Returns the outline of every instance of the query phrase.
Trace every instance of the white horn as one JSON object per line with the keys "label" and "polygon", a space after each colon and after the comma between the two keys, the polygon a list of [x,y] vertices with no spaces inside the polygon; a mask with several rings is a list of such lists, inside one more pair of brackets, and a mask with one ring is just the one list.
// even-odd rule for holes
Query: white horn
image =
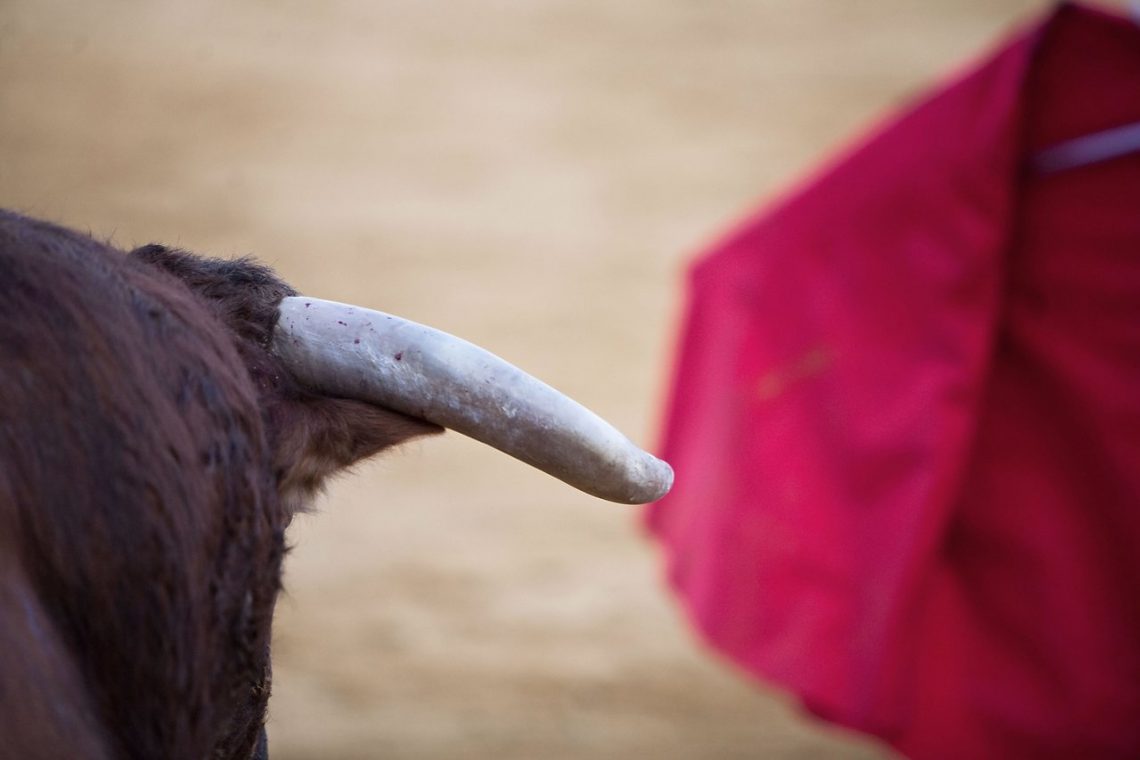
{"label": "white horn", "polygon": [[605,421],[571,399],[487,351],[452,335],[385,313],[318,299],[291,296],[282,300],[272,346],[300,382],[325,394],[362,400],[450,428],[496,448],[599,498],[625,503],[645,503],[661,498],[672,486],[673,472],[668,464],[643,451]]}

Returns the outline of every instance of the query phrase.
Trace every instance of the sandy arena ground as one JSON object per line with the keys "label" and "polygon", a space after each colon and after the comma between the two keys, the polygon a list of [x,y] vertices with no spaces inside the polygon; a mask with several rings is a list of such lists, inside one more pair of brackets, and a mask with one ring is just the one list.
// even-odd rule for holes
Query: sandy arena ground
{"label": "sandy arena ground", "polygon": [[[0,203],[111,237],[123,247],[157,240],[219,255],[257,254],[304,292],[400,313],[477,341],[586,403],[643,444],[652,445],[658,430],[686,261],[740,215],[781,190],[836,146],[1046,4],[1037,0],[730,0],[725,2],[540,0],[428,3],[400,0],[95,3],[0,1]],[[596,501],[457,435],[409,447],[338,481],[313,514],[296,521],[277,627],[270,743],[276,758],[878,758],[882,748],[801,717],[789,699],[745,679],[695,641],[661,584],[659,559],[640,531],[638,510]]]}

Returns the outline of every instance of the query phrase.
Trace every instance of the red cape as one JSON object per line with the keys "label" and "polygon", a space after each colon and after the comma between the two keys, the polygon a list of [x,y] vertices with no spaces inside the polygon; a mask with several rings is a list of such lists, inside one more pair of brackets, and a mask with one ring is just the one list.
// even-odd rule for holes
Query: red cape
{"label": "red cape", "polygon": [[788,687],[821,717],[882,737],[905,753],[920,758],[1140,757],[1140,154],[1045,175],[1026,166],[1043,149],[1083,135],[1140,121],[1140,28],[1123,19],[1067,4],[973,70],[893,122],[774,209],[751,220],[694,266],[663,454],[678,472],[675,490],[648,512],[648,524],[664,545],[671,582],[706,639],[751,673]]}

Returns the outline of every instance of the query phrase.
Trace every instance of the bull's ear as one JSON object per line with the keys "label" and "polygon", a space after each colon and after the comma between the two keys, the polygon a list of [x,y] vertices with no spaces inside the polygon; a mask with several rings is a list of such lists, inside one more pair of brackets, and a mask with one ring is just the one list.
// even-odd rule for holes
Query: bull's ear
{"label": "bull's ear", "polygon": [[418,437],[440,433],[444,428],[363,402],[345,399],[311,396],[306,398],[280,401],[270,410],[270,430],[278,488],[286,505],[294,509],[302,508],[320,489],[327,478],[370,456]]}

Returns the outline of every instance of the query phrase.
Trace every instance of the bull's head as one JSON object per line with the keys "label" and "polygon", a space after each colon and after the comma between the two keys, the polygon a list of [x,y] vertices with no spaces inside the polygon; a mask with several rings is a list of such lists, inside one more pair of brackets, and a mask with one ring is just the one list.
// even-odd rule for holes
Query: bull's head
{"label": "bull's head", "polygon": [[[268,456],[283,510],[279,515],[283,523],[309,500],[329,475],[392,445],[445,428],[457,430],[551,474],[588,493],[617,502],[640,503],[657,499],[670,489],[673,477],[670,466],[641,450],[597,416],[555,390],[479,347],[431,328],[368,309],[299,296],[265,268],[247,261],[215,261],[155,245],[137,249],[131,255],[174,275],[205,301],[229,330],[256,390],[269,442]],[[262,685],[237,710],[214,749],[219,757],[244,757],[259,734],[255,757],[264,758],[266,743],[261,722],[268,690]]]}

